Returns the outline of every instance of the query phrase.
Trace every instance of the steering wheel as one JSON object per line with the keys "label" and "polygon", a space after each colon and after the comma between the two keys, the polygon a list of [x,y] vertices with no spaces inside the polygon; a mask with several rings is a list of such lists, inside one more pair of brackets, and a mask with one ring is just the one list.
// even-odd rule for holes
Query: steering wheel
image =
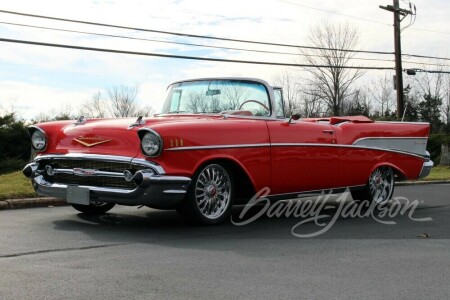
{"label": "steering wheel", "polygon": [[270,110],[267,106],[259,101],[255,100],[248,100],[244,101],[239,107],[239,110],[241,110],[244,104],[252,102],[255,103],[259,104],[261,106],[269,112]]}

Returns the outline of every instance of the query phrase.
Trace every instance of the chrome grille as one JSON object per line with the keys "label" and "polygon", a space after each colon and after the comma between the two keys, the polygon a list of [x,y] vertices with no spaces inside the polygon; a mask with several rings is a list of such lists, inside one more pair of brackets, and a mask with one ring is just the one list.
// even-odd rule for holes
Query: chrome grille
{"label": "chrome grille", "polygon": [[82,176],[71,174],[63,174],[57,173],[50,177],[45,170],[46,166],[50,166],[54,169],[61,169],[72,170],[77,168],[119,173],[122,174],[126,170],[130,171],[133,174],[139,170],[145,169],[146,167],[134,165],[128,162],[120,162],[79,159],[45,159],[39,161],[39,170],[43,170],[43,175],[48,182],[52,183],[69,184],[89,186],[118,188],[133,189],[137,187],[133,181],[126,181],[124,177],[96,176]]}

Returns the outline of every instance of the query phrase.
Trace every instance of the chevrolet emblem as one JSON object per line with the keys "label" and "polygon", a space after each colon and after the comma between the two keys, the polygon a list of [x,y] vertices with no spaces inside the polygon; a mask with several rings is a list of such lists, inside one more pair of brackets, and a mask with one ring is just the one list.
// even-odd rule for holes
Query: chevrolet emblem
{"label": "chevrolet emblem", "polygon": [[104,139],[100,137],[81,137],[81,136],[73,139],[74,141],[79,143],[84,146],[88,147],[92,147],[101,144],[111,141],[110,139],[108,140]]}

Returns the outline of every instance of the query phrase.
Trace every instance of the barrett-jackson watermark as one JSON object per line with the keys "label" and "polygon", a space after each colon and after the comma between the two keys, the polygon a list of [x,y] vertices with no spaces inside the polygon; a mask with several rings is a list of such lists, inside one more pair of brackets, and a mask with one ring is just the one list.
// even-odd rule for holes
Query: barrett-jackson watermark
{"label": "barrett-jackson watermark", "polygon": [[[410,220],[419,222],[432,221],[431,217],[421,218],[414,218],[413,215],[415,211],[420,204],[418,200],[411,201],[405,197],[395,197],[387,204],[380,204],[366,200],[357,202],[355,201],[346,201],[351,193],[348,189],[333,202],[338,205],[331,205],[330,198],[333,194],[329,193],[322,193],[317,198],[304,200],[294,199],[284,201],[280,201],[271,203],[267,197],[270,193],[270,189],[266,186],[253,196],[245,206],[236,220],[232,218],[231,221],[235,226],[243,226],[252,223],[264,215],[270,218],[287,218],[291,217],[303,219],[293,226],[291,232],[295,236],[301,238],[306,238],[315,237],[325,233],[335,224],[339,217],[344,218],[372,218],[379,223],[387,225],[393,225],[397,224],[393,219],[398,216],[402,216],[407,215]],[[313,222],[320,228],[316,231],[304,234],[298,233],[298,230],[301,226]],[[332,215],[326,212],[332,211]]]}

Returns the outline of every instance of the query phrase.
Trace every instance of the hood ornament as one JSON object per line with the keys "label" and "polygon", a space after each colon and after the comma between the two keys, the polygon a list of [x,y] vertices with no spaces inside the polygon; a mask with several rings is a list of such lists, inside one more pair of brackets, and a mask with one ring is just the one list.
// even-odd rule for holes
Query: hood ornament
{"label": "hood ornament", "polygon": [[143,116],[141,116],[143,115],[139,116],[135,122],[128,126],[128,128],[129,130],[137,126],[146,124],[147,123],[143,120]]}
{"label": "hood ornament", "polygon": [[101,144],[111,141],[112,141],[111,139],[107,140],[100,137],[83,137],[79,136],[81,137],[75,138],[72,140],[82,145],[88,147],[92,147]]}
{"label": "hood ornament", "polygon": [[74,124],[75,126],[80,125],[82,125],[86,123],[86,118],[84,116],[80,116]]}

